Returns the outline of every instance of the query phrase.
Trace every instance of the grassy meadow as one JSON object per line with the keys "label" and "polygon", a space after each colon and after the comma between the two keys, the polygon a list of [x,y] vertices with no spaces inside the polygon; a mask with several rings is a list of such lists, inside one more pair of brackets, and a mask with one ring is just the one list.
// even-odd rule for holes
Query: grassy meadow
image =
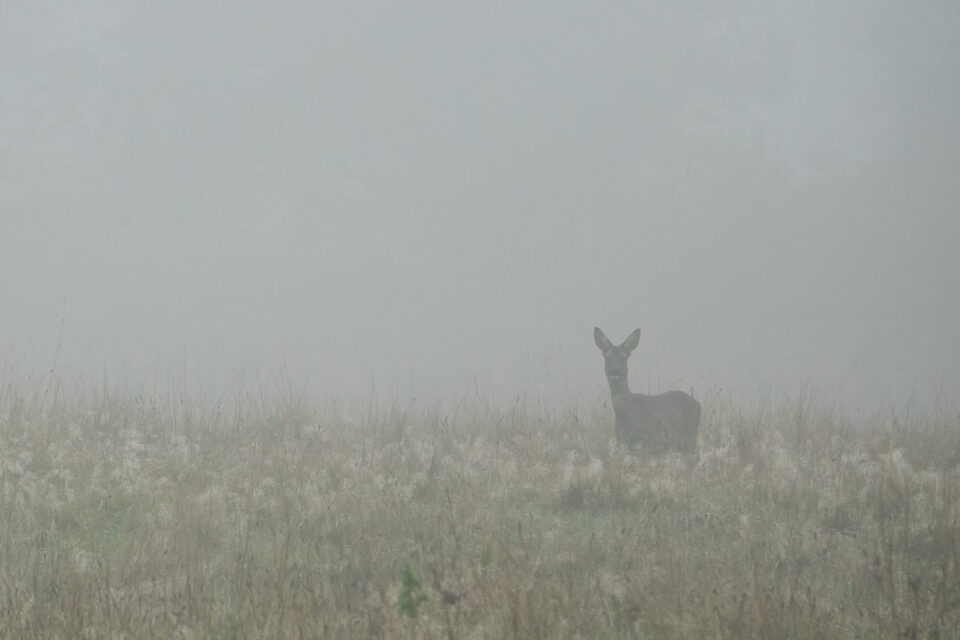
{"label": "grassy meadow", "polygon": [[614,445],[609,406],[550,408],[526,401],[498,409],[477,401],[434,407],[371,409],[353,420],[289,395],[276,401],[250,397],[227,403],[150,399],[134,394],[97,392],[69,401],[7,387],[0,391],[0,638],[551,638],[958,638],[960,617],[960,419],[946,411],[850,420],[840,409],[824,407],[808,397],[746,413],[720,399],[705,400],[698,457],[633,455]]}

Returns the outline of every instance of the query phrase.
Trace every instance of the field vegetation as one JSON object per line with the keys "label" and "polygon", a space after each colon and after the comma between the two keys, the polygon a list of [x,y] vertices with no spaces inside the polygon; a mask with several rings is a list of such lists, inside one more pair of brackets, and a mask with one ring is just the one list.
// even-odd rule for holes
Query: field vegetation
{"label": "field vegetation", "polygon": [[295,393],[240,395],[224,402],[101,391],[66,399],[45,391],[28,393],[10,384],[0,391],[0,638],[757,638],[958,638],[960,616],[960,419],[947,410],[853,418],[806,395],[745,413],[718,397],[705,399],[697,456],[646,456],[614,445],[611,409],[598,401],[595,406],[550,407],[522,400],[494,409],[478,399],[424,407],[413,401],[345,418],[335,405],[314,407]]}

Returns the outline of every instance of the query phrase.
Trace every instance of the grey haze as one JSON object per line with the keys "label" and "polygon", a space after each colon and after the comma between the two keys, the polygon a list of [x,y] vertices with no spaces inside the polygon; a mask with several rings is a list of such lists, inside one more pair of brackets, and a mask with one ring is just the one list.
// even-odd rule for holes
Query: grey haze
{"label": "grey haze", "polygon": [[637,391],[725,389],[747,396],[813,387],[853,402],[889,403],[952,392],[960,382],[960,101],[960,4],[949,2],[572,3],[56,2],[5,0],[0,4],[0,351],[6,371],[59,367],[79,380],[123,377],[148,384],[164,371],[182,369],[196,384],[229,385],[245,372],[284,371],[317,395],[341,397],[392,384],[403,393],[459,393],[472,386],[497,396],[602,397],[605,385],[590,333],[597,323],[617,335],[644,328],[631,379]]}

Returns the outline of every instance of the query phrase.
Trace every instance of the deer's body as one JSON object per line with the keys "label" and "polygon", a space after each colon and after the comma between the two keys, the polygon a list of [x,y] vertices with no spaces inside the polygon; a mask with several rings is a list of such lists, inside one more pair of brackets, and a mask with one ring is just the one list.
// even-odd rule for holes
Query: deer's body
{"label": "deer's body", "polygon": [[661,453],[669,451],[688,453],[696,452],[701,406],[690,394],[679,391],[671,391],[657,395],[636,394],[629,392],[627,359],[639,342],[640,330],[636,330],[619,346],[614,346],[598,327],[594,331],[595,342],[603,353],[605,361],[605,371],[610,388],[615,420],[615,434],[617,441],[633,448],[638,446],[647,453]]}

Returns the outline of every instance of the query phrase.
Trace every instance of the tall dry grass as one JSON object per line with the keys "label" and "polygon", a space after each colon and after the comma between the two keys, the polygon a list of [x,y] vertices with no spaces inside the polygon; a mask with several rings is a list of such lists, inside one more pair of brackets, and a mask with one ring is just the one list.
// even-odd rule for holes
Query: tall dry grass
{"label": "tall dry grass", "polygon": [[[288,395],[275,402],[250,397],[231,403],[150,400],[134,394],[91,393],[80,398],[20,393],[9,384],[0,394],[0,638],[59,638],[957,638],[960,621],[960,423],[956,415],[893,415],[851,423],[838,409],[821,409],[809,398],[744,414],[716,399],[705,404],[698,458],[648,457],[615,448],[609,407],[550,410],[521,404],[502,410],[482,406],[371,411],[352,421]],[[401,608],[397,597],[417,583],[419,592]]]}

